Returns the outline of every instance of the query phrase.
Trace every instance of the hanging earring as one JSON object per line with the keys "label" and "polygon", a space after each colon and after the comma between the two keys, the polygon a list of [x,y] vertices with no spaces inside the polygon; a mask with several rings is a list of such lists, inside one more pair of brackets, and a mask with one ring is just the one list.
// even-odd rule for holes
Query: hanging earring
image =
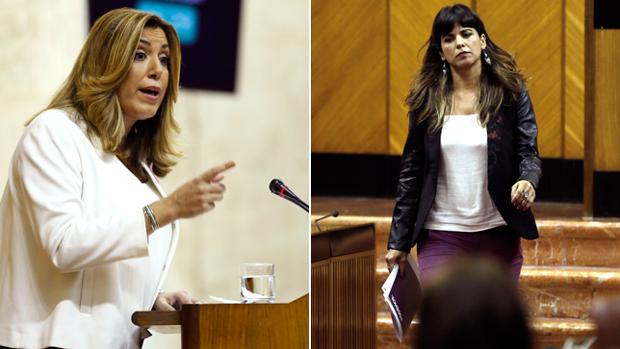
{"label": "hanging earring", "polygon": [[483,54],[485,62],[489,65],[491,65],[491,60],[486,50],[483,50]]}
{"label": "hanging earring", "polygon": [[447,68],[446,63],[447,62],[443,61],[442,69],[442,73],[445,77],[447,74]]}

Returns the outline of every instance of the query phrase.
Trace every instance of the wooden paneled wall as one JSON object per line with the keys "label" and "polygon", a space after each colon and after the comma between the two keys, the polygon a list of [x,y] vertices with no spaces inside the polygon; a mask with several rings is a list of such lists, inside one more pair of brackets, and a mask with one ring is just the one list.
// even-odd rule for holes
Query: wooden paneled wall
{"label": "wooden paneled wall", "polygon": [[620,62],[620,30],[595,30],[595,65],[594,82],[595,86],[594,107],[595,116],[594,121],[594,135],[593,139],[594,153],[594,171],[620,171],[620,97],[619,93],[620,87],[620,74],[618,70],[618,62]]}
{"label": "wooden paneled wall", "polygon": [[562,156],[562,55],[562,1],[545,1],[531,0],[509,1],[478,0],[478,12],[485,23],[487,31],[494,42],[514,55],[528,82],[528,86],[536,114],[539,128],[538,144],[542,156],[557,158]]}
{"label": "wooden paneled wall", "polygon": [[[312,0],[312,152],[400,154],[406,137],[407,124],[404,100],[413,78],[420,66],[433,19],[439,9],[453,1],[432,0],[422,1],[402,0],[368,1]],[[582,159],[583,155],[584,56],[583,52],[584,12],[583,0],[542,1],[531,0],[498,1],[490,0],[463,1],[475,9],[481,16],[493,41],[515,55],[519,65],[529,79],[528,84],[539,124],[539,147],[542,157],[553,158]]]}
{"label": "wooden paneled wall", "polygon": [[564,123],[563,128],[564,150],[563,158],[572,159],[583,159],[584,155],[584,124],[585,92],[584,88],[585,82],[585,56],[584,52],[585,46],[585,28],[584,24],[585,8],[584,0],[566,0],[564,15],[565,30],[564,45],[564,99],[563,103],[564,107]]}
{"label": "wooden paneled wall", "polygon": [[387,1],[349,0],[313,0],[311,20],[312,40],[311,66],[312,128],[312,151],[319,152],[352,153],[385,153],[387,128],[386,116],[387,100],[387,29],[386,25]]}

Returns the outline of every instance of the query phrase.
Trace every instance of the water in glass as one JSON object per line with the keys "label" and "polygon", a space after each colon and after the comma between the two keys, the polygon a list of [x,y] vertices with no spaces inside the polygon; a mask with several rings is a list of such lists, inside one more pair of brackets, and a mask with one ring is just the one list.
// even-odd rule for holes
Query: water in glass
{"label": "water in glass", "polygon": [[273,302],[275,299],[275,280],[274,275],[245,275],[241,277],[241,300],[245,303],[268,302]]}

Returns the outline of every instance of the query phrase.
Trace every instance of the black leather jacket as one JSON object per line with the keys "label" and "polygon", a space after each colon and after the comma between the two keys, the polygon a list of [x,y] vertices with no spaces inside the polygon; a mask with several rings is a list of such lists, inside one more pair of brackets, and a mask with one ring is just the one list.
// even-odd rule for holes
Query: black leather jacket
{"label": "black leather jacket", "polygon": [[[537,127],[533,107],[528,93],[525,89],[520,94],[516,102],[506,103],[501,107],[497,115],[491,117],[487,125],[488,149],[488,191],[493,202],[501,215],[513,232],[527,239],[534,239],[538,237],[538,230],[531,210],[519,211],[511,203],[511,187],[519,180],[528,180],[536,189],[542,173],[542,166],[537,147]],[[427,120],[415,126],[415,115],[409,114],[409,131],[403,152],[399,181],[396,194],[396,201],[388,244],[388,248],[408,252],[417,241],[435,197],[437,182],[440,151],[441,128],[436,132],[427,132]]]}

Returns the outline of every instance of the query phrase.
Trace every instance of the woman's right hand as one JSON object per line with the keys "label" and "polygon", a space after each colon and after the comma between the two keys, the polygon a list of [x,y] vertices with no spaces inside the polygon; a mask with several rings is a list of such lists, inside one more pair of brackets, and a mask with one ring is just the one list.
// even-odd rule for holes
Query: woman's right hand
{"label": "woman's right hand", "polygon": [[404,276],[405,265],[407,258],[408,253],[399,250],[389,249],[386,255],[385,259],[387,263],[388,268],[390,272],[394,265],[399,264],[399,272],[401,276]]}
{"label": "woman's right hand", "polygon": [[207,212],[211,210],[215,207],[215,202],[223,199],[223,195],[225,191],[225,186],[221,182],[223,178],[223,172],[235,166],[234,161],[230,161],[214,167],[208,170],[199,176],[183,184],[168,196],[151,204],[150,206],[159,226],[164,226],[173,221],[180,218],[190,218]]}

